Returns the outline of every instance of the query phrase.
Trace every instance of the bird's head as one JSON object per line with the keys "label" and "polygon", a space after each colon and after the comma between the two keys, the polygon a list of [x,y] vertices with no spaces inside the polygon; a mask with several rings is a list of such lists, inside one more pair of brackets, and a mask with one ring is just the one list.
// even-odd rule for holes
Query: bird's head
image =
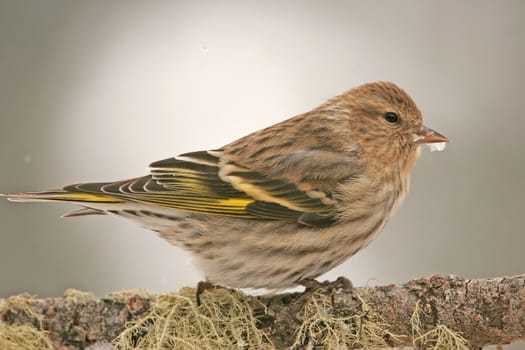
{"label": "bird's head", "polygon": [[402,164],[411,168],[417,158],[419,146],[423,144],[441,144],[449,141],[446,137],[427,127],[423,123],[421,112],[412,99],[406,92],[391,82],[378,82],[363,85],[353,89],[342,96],[349,106],[351,123],[351,127],[356,139],[365,154],[375,158],[381,164]]}

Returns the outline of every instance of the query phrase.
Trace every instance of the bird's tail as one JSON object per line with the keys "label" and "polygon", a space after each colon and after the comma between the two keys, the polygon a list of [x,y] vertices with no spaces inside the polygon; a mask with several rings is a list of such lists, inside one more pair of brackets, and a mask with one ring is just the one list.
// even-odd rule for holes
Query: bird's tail
{"label": "bird's tail", "polygon": [[70,217],[97,214],[105,214],[104,208],[108,205],[125,202],[126,201],[109,195],[93,193],[89,193],[81,190],[75,185],[71,185],[62,189],[34,192],[29,192],[10,194],[0,194],[0,197],[6,197],[9,201],[16,202],[70,202],[84,206],[84,208],[63,215],[63,217]]}
{"label": "bird's tail", "polygon": [[120,203],[125,201],[111,196],[88,193],[80,192],[73,192],[61,189],[62,190],[57,190],[34,192],[28,192],[12,194],[0,194],[0,196],[7,197],[8,201],[19,202],[50,201],[74,202],[79,204],[100,203]]}

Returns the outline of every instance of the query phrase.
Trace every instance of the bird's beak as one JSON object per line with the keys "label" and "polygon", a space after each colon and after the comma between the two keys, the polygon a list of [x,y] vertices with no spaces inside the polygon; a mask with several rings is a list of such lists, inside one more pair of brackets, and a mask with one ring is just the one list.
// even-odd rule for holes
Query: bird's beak
{"label": "bird's beak", "polygon": [[416,132],[413,139],[416,144],[423,144],[438,143],[449,142],[449,139],[441,134],[425,126],[422,126],[419,131]]}

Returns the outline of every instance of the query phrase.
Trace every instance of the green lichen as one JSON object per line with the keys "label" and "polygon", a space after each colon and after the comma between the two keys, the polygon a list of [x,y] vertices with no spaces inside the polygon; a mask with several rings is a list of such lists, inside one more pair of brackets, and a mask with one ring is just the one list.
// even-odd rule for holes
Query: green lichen
{"label": "green lichen", "polygon": [[331,298],[321,291],[313,293],[310,299],[305,305],[303,311],[302,323],[296,334],[296,339],[291,349],[298,349],[308,343],[312,345],[320,346],[324,349],[331,350],[351,348],[374,349],[389,347],[385,339],[397,339],[401,337],[392,333],[388,330],[388,325],[382,321],[381,317],[376,313],[372,309],[361,297],[354,292],[361,304],[361,310],[359,313],[350,315],[350,311],[340,306],[336,310],[332,305]]}
{"label": "green lichen", "polygon": [[[0,349],[19,350],[42,350],[53,349],[51,342],[45,331],[41,330],[44,315],[36,312],[34,308],[36,301],[33,296],[27,293],[22,294],[10,297],[0,302]],[[1,321],[11,319],[16,319],[15,324],[6,324]]]}
{"label": "green lichen", "polygon": [[421,331],[422,327],[420,316],[421,311],[420,306],[420,300],[416,304],[415,308],[410,320],[411,324],[413,344],[415,348],[420,349],[445,350],[470,350],[469,342],[459,333],[452,330],[444,325],[439,325],[424,333]]}
{"label": "green lichen", "polygon": [[34,308],[36,301],[35,297],[27,293],[23,293],[18,295],[10,297],[6,299],[0,303],[0,319],[5,319],[16,318],[20,320],[20,321],[24,320],[34,325],[39,329],[40,329],[42,325],[42,321],[44,316],[40,313],[36,312]]}
{"label": "green lichen", "polygon": [[97,299],[94,293],[90,292],[86,292],[71,288],[65,291],[63,296],[65,301],[66,305],[70,306],[75,305],[85,305],[90,302],[93,301],[97,300]]}
{"label": "green lichen", "polygon": [[191,288],[183,288],[179,292],[156,295],[151,298],[151,307],[147,315],[138,320],[131,323],[127,327],[114,342],[114,347],[119,350],[140,349],[201,349],[206,350],[235,349],[258,349],[263,347],[267,349],[273,348],[267,336],[256,327],[256,318],[252,311],[254,307],[261,307],[255,299],[247,297],[239,291],[233,291],[220,288],[207,291],[201,295],[201,306],[196,305],[195,290]]}
{"label": "green lichen", "polygon": [[146,298],[152,298],[155,296],[154,295],[145,289],[137,288],[134,289],[117,291],[107,294],[106,299],[116,302],[124,303],[126,302],[132,297],[138,296]]}
{"label": "green lichen", "polygon": [[46,332],[36,329],[34,326],[26,324],[20,325],[6,325],[0,323],[0,349],[19,350],[53,350],[54,348]]}

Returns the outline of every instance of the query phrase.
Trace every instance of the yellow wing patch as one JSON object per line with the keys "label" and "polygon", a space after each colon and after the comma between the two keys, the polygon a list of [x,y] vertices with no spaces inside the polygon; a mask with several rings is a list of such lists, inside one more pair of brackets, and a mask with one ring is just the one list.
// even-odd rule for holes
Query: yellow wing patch
{"label": "yellow wing patch", "polygon": [[78,201],[85,202],[96,202],[119,203],[124,201],[114,197],[103,195],[94,194],[86,193],[69,193],[61,195],[57,194],[58,195],[51,195],[50,198],[62,200]]}
{"label": "yellow wing patch", "polygon": [[123,203],[125,200],[106,195],[102,195],[89,193],[74,193],[57,190],[56,191],[31,192],[16,194],[7,194],[8,200],[16,202],[43,201],[68,201],[82,203],[82,202],[89,203]]}
{"label": "yellow wing patch", "polygon": [[260,219],[291,220],[298,219],[304,212],[325,212],[331,209],[332,205],[325,203],[327,199],[324,193],[318,196],[312,195],[298,188],[288,180],[268,178],[264,175],[229,162],[220,161],[220,152],[196,152],[152,163],[152,179],[155,185],[160,186],[159,190],[145,186],[148,193],[143,193],[140,200],[155,201],[157,205],[172,207],[186,210],[238,217]]}

